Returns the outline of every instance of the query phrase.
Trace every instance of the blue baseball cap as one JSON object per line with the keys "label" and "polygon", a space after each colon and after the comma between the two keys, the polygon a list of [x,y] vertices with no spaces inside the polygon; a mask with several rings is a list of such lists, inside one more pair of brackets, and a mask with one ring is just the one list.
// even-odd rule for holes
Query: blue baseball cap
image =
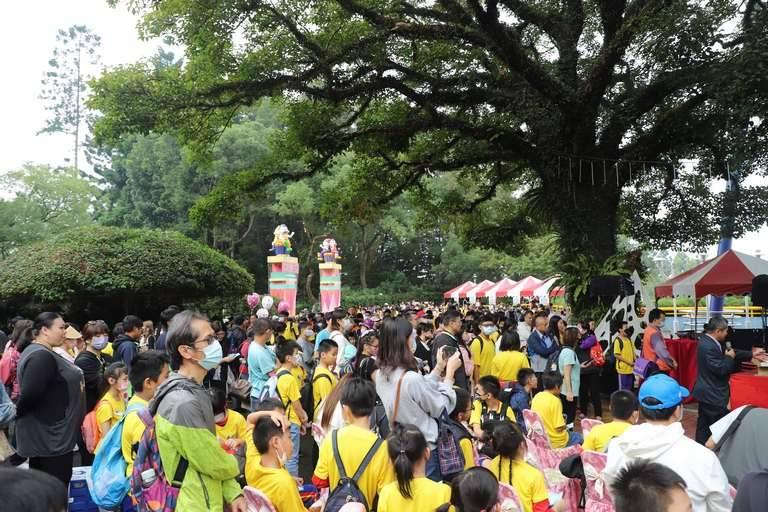
{"label": "blue baseball cap", "polygon": [[[645,408],[651,410],[655,410],[666,409],[678,406],[686,398],[691,394],[687,389],[679,385],[674,379],[664,374],[657,374],[647,379],[641,386],[639,392],[639,397],[640,405]],[[652,397],[661,403],[654,405],[649,405],[644,403],[644,399]]]}

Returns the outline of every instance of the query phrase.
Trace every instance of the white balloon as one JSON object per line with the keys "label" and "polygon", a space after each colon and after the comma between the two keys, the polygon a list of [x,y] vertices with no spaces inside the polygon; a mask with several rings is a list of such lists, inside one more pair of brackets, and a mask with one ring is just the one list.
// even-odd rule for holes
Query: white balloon
{"label": "white balloon", "polygon": [[267,309],[261,308],[256,312],[256,314],[257,318],[264,319],[268,318],[269,317],[269,313]]}
{"label": "white balloon", "polygon": [[270,310],[274,304],[274,299],[270,296],[263,296],[261,302],[262,307],[268,310]]}

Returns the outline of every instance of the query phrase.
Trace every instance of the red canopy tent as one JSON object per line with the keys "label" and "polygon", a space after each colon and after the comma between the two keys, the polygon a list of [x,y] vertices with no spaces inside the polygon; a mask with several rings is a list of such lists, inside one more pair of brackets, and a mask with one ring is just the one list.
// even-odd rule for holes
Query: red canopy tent
{"label": "red canopy tent", "polygon": [[751,292],[752,286],[752,279],[758,274],[768,274],[768,261],[731,250],[705,262],[655,287],[655,297],[674,296],[688,296],[699,298],[708,295],[746,294]]}
{"label": "red canopy tent", "polygon": [[465,295],[472,303],[479,297],[481,293],[491,288],[497,284],[492,281],[488,280],[484,280],[476,285],[476,286],[468,290]]}
{"label": "red canopy tent", "polygon": [[528,276],[520,281],[511,289],[507,292],[507,296],[515,298],[528,297],[532,297],[535,291],[542,283],[542,281],[532,276]]}
{"label": "red canopy tent", "polygon": [[[443,295],[445,299],[454,298],[452,299],[457,300],[461,297],[466,296],[466,292],[477,285],[473,281],[468,281],[444,293]],[[464,293],[464,296],[459,294]]]}

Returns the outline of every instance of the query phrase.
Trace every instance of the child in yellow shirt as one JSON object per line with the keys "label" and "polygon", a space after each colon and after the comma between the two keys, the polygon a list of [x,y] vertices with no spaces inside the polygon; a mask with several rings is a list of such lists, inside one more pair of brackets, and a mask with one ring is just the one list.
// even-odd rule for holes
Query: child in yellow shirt
{"label": "child in yellow shirt", "polygon": [[502,388],[506,388],[511,383],[517,381],[518,373],[521,368],[530,368],[528,357],[521,352],[520,340],[519,335],[516,331],[508,331],[502,336],[499,348],[499,352],[493,357],[491,374],[497,377],[501,383]]}
{"label": "child in yellow shirt", "polygon": [[451,501],[451,488],[445,484],[432,481],[426,477],[426,466],[430,453],[425,437],[417,428],[411,425],[396,424],[388,440],[388,453],[394,467],[397,480],[386,485],[381,491],[378,507],[378,512],[412,512],[431,511]]}
{"label": "child in yellow shirt", "polygon": [[[526,448],[525,436],[516,424],[508,423],[499,423],[494,429],[492,435],[492,444],[498,455],[485,466],[497,477],[498,481],[513,486],[521,502],[524,512],[548,512],[553,508],[549,500],[549,493],[543,473],[538,469],[525,462]],[[565,510],[565,503],[561,500],[554,505],[554,510],[558,511]]]}
{"label": "child in yellow shirt", "polygon": [[621,435],[631,426],[637,423],[639,416],[639,403],[635,394],[628,390],[619,390],[612,394],[610,400],[610,405],[613,421],[600,425],[595,426],[586,436],[582,447],[585,450],[600,452],[606,452],[608,445],[612,439]]}
{"label": "child in yellow shirt", "polygon": [[332,340],[328,339],[323,341],[319,344],[318,351],[319,357],[317,366],[313,374],[312,383],[314,410],[318,409],[319,405],[331,392],[338,383],[338,377],[334,374],[332,370],[336,363],[338,352],[338,344]]}
{"label": "child in yellow shirt", "polygon": [[293,451],[290,455],[286,467],[292,476],[298,476],[299,452],[300,437],[308,421],[308,417],[301,404],[300,384],[292,372],[295,367],[300,366],[298,357],[300,352],[300,347],[296,341],[285,341],[277,345],[276,356],[281,366],[277,371],[277,393],[286,411],[286,416],[290,423],[290,433],[292,437],[292,445]]}
{"label": "child in yellow shirt", "polygon": [[231,454],[235,454],[239,449],[244,447],[246,443],[247,433],[247,425],[245,417],[236,411],[226,408],[226,393],[224,389],[218,388],[214,388],[212,399],[216,433],[218,439],[225,451]]}
{"label": "child in yellow shirt", "polygon": [[123,416],[126,409],[127,392],[129,385],[129,381],[127,368],[125,364],[121,362],[116,362],[108,366],[104,374],[104,378],[109,387],[105,394],[98,403],[95,410],[96,420],[99,430],[99,439],[103,439],[114,424],[115,425]]}

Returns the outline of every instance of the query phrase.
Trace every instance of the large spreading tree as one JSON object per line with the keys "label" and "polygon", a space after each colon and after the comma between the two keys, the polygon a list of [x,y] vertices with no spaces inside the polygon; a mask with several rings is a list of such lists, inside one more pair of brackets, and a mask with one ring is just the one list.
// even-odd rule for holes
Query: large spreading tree
{"label": "large spreading tree", "polygon": [[[659,239],[710,243],[719,230],[697,228],[720,217],[702,214],[702,206],[720,208],[709,186],[712,179],[726,176],[735,157],[722,149],[740,140],[749,141],[750,158],[738,158],[739,165],[755,164],[764,148],[765,81],[768,74],[768,12],[763,1],[581,0],[224,0],[213,2],[194,0],[135,0],[129,4],[144,15],[142,29],[146,35],[168,36],[187,47],[187,65],[162,70],[144,62],[114,70],[95,83],[92,105],[103,113],[96,134],[106,141],[126,132],[174,131],[201,155],[237,111],[265,96],[279,97],[289,105],[288,124],[280,148],[304,165],[296,167],[266,166],[245,170],[237,182],[240,189],[258,190],[268,180],[293,180],[324,172],[340,154],[351,151],[358,157],[346,187],[349,205],[384,203],[409,190],[426,190],[433,177],[454,172],[466,185],[462,194],[448,195],[440,205],[447,214],[472,217],[484,203],[513,188],[523,192],[524,207],[492,212],[491,219],[474,217],[479,229],[502,245],[535,228],[551,227],[558,233],[560,260],[595,273],[616,254],[618,232],[643,236],[643,227],[680,229]],[[765,195],[755,188],[754,209],[736,209],[741,227],[757,226],[766,218]],[[625,204],[628,190],[638,190],[632,200],[648,202],[641,207]],[[681,158],[694,159],[693,169],[680,167]],[[670,223],[684,214],[695,223]]]}

